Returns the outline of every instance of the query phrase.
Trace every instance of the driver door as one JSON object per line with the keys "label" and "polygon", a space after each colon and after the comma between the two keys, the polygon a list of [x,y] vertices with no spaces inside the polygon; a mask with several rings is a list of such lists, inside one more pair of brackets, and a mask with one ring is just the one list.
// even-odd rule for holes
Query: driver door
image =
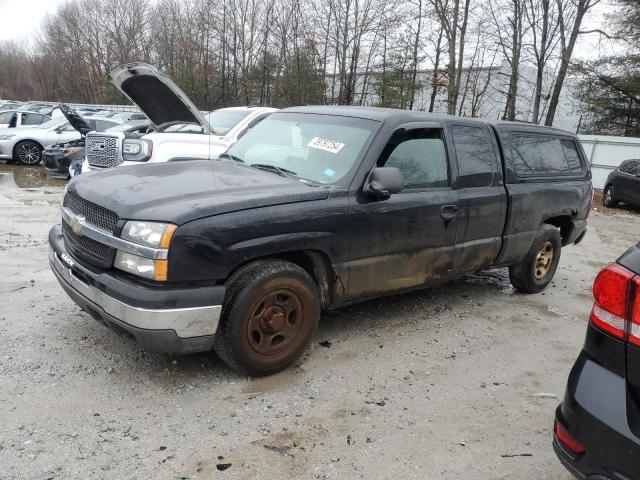
{"label": "driver door", "polygon": [[350,239],[349,276],[347,296],[348,300],[360,299],[437,284],[451,277],[457,226],[457,194],[451,187],[450,169],[443,128],[426,128],[418,123],[404,125],[393,133],[378,160],[376,166],[397,167],[403,175],[404,190],[384,200],[369,198],[360,192],[351,206],[350,223]]}

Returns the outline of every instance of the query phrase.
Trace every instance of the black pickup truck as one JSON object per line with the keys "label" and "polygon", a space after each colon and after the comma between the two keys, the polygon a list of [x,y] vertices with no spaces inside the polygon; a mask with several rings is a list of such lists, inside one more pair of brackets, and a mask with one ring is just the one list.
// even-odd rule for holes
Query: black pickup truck
{"label": "black pickup truck", "polygon": [[513,285],[521,292],[536,293],[547,286],[556,271],[562,246],[579,242],[584,235],[592,196],[591,175],[578,138],[564,131],[517,123],[496,123],[408,111],[358,107],[296,107],[274,113],[247,133],[217,160],[140,165],[87,174],[70,181],[63,201],[62,224],[50,229],[50,266],[65,290],[77,304],[108,327],[154,351],[184,353],[214,349],[230,366],[254,376],[278,372],[296,360],[310,340],[323,310],[383,295],[434,286],[473,271],[508,266]]}

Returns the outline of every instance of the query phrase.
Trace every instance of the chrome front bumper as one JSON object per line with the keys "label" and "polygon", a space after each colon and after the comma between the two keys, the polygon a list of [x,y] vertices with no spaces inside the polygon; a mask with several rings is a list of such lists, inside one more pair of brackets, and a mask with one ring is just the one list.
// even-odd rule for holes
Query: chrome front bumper
{"label": "chrome front bumper", "polygon": [[61,261],[54,249],[50,247],[49,260],[52,270],[61,284],[79,296],[92,306],[97,306],[106,314],[122,323],[135,328],[150,331],[161,331],[172,330],[181,338],[209,336],[216,334],[222,306],[216,305],[189,308],[159,309],[141,308],[126,304],[108,295],[102,291],[84,282],[74,274],[72,270]]}

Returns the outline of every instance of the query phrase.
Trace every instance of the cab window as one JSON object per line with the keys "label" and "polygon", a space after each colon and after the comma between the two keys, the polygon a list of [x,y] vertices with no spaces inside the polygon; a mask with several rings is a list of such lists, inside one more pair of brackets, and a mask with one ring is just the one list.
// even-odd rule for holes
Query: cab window
{"label": "cab window", "polygon": [[458,179],[458,183],[461,188],[489,186],[493,183],[494,165],[496,161],[496,154],[489,133],[485,128],[477,127],[455,125],[451,130],[457,159],[459,174]]}
{"label": "cab window", "polygon": [[416,189],[446,187],[449,185],[448,167],[445,146],[443,139],[442,131],[438,129],[419,129],[403,130],[395,132],[385,148],[378,162],[378,166],[395,167],[399,169],[403,176],[405,189]]}

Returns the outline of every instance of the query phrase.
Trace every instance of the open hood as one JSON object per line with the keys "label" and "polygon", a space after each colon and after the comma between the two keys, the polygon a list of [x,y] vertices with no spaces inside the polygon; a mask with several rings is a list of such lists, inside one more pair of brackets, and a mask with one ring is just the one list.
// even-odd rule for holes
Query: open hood
{"label": "open hood", "polygon": [[83,137],[90,131],[95,130],[86,121],[71,108],[65,104],[59,104],[58,108],[69,122],[73,128],[77,130]]}
{"label": "open hood", "polygon": [[110,82],[139,107],[149,119],[155,128],[169,122],[176,122],[195,123],[200,125],[204,128],[205,132],[212,133],[208,123],[196,107],[178,86],[168,77],[151,65],[140,63],[131,63],[117,67],[110,72],[109,76]]}

